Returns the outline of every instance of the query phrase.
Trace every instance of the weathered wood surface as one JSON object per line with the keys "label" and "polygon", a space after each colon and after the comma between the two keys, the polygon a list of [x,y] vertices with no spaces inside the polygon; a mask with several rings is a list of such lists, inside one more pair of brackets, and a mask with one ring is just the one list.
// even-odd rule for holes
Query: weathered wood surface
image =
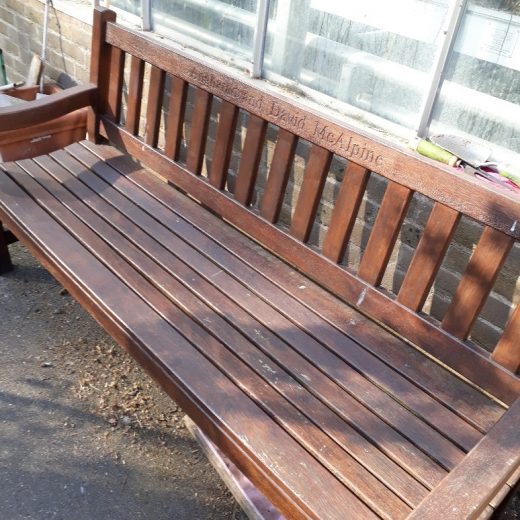
{"label": "weathered wood surface", "polygon": [[493,497],[520,466],[520,400],[518,400],[495,426],[465,458],[463,462],[444,479],[411,515],[409,519],[424,520],[450,519],[457,520],[464,518],[470,520],[478,518]]}
{"label": "weathered wood surface", "polygon": [[0,132],[16,130],[43,123],[62,116],[80,108],[90,106],[95,102],[96,98],[97,89],[95,85],[90,84],[88,85],[76,86],[24,104],[0,108]]}
{"label": "weathered wood surface", "polygon": [[[328,308],[326,291],[313,289],[309,301],[297,286],[293,296],[283,288],[284,279],[292,279],[292,270],[189,199],[158,180],[113,149],[86,143],[31,160],[5,165],[0,184],[11,195],[1,198],[0,212],[26,242],[53,265],[53,272],[66,269],[65,281],[98,305],[93,314],[102,322],[106,319],[100,309],[110,308],[118,327],[107,327],[118,338],[122,329],[138,335],[138,340],[124,342],[153,374],[157,369],[143,356],[152,354],[168,371],[160,378],[171,392],[171,381],[175,381],[174,397],[190,409],[190,414],[257,484],[260,470],[265,489],[288,517],[341,516],[347,507],[363,517],[404,518],[464,457],[503,412],[482,394],[423,356],[413,367],[424,365],[432,386],[428,391],[382,360],[373,350],[369,321],[342,304],[340,321],[356,320],[366,325],[355,329],[355,341],[319,314]],[[237,423],[213,402],[222,394],[224,404],[238,390],[246,407],[229,413],[238,420],[242,412],[265,432],[249,440],[246,447],[236,434]],[[135,302],[114,304],[122,298],[117,288],[120,283],[129,285],[149,302],[148,312],[138,307],[139,320],[134,323],[124,309]],[[210,377],[219,384],[219,392],[202,396],[204,383],[190,381],[206,372],[207,356],[220,373]],[[294,470],[291,457],[273,454],[293,452],[298,461],[306,453],[305,469]],[[22,206],[11,206],[21,188],[32,194]],[[331,484],[310,486],[304,475],[320,475]],[[418,356],[414,349],[399,341],[400,355]],[[275,476],[263,465],[265,456],[276,459]],[[436,381],[445,388],[446,400],[434,397]],[[271,274],[263,274],[252,266],[275,266]],[[452,411],[460,399],[466,401],[463,414]],[[189,377],[181,372],[188,369],[184,362],[198,366]],[[337,499],[330,503],[329,491],[336,488]],[[86,283],[94,269],[98,281]],[[235,253],[228,248],[241,236]],[[276,428],[269,427],[269,417],[276,417]],[[47,245],[44,236],[60,236]],[[153,320],[154,328],[143,327],[147,320]],[[168,349],[162,346],[162,327]],[[112,269],[100,268],[99,260]],[[200,398],[201,412],[194,395]]]}

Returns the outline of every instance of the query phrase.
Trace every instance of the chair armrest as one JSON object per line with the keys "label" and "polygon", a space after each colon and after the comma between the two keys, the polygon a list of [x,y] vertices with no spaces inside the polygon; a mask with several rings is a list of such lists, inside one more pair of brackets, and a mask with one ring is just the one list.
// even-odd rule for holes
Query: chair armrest
{"label": "chair armrest", "polygon": [[475,519],[481,514],[495,495],[511,476],[520,466],[520,397],[488,433],[419,505],[416,510],[407,518],[415,520],[450,520]]}
{"label": "chair armrest", "polygon": [[14,130],[42,123],[56,118],[83,107],[88,106],[93,106],[95,102],[97,94],[97,86],[90,84],[73,87],[41,98],[24,104],[0,108],[0,132]]}

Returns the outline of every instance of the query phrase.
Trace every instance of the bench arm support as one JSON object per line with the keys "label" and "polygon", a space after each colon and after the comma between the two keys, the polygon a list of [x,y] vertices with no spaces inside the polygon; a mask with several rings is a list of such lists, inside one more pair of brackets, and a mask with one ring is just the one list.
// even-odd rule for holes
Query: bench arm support
{"label": "bench arm support", "polygon": [[451,471],[427,497],[420,503],[418,507],[408,518],[415,520],[448,520],[477,519],[500,489],[520,466],[520,397],[488,433],[466,456],[458,466]]}
{"label": "bench arm support", "polygon": [[64,115],[77,109],[87,106],[94,106],[97,96],[97,86],[90,84],[70,88],[41,98],[24,104],[0,108],[0,132],[14,130],[42,123]]}

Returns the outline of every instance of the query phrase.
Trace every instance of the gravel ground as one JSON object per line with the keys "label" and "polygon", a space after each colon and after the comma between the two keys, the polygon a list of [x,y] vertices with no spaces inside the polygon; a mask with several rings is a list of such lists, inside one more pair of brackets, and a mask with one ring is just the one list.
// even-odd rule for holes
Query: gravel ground
{"label": "gravel ground", "polygon": [[69,519],[72,513],[77,520],[188,519],[246,519],[183,425],[183,411],[122,351],[20,244],[11,247],[16,270],[0,278],[0,497],[1,519]]}

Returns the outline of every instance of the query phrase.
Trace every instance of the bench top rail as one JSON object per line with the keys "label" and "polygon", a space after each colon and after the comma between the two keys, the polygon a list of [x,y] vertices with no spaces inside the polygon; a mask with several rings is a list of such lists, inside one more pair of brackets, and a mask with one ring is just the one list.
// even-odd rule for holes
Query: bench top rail
{"label": "bench top rail", "polygon": [[[108,21],[105,32],[110,80],[102,91],[102,133],[185,192],[239,228],[324,287],[510,405],[520,394],[520,379],[514,374],[520,366],[520,345],[513,340],[519,329],[519,311],[513,312],[492,354],[470,340],[471,332],[515,243],[520,239],[520,200],[505,190],[495,188],[340,122],[242,75],[212,67],[133,30]],[[424,304],[432,289],[462,216],[482,224],[483,232],[442,319],[437,320],[424,311]],[[433,206],[402,281],[394,292],[381,287],[412,201],[418,195]],[[344,265],[344,259],[370,178],[385,179],[387,186],[357,269]],[[321,246],[312,243],[316,221],[333,159],[339,157],[346,161],[343,177],[331,214],[330,223]],[[280,221],[281,210],[286,202],[298,144],[307,143],[309,152],[301,185],[289,223]],[[239,117],[247,115],[238,166],[230,170]],[[259,166],[269,141],[274,144],[266,182],[259,186]],[[125,65],[129,67],[128,100],[123,107],[122,94]],[[165,128],[162,140],[160,123],[163,111]],[[214,137],[208,137],[211,124],[216,125]],[[144,79],[149,73],[150,80],[147,88]]]}

